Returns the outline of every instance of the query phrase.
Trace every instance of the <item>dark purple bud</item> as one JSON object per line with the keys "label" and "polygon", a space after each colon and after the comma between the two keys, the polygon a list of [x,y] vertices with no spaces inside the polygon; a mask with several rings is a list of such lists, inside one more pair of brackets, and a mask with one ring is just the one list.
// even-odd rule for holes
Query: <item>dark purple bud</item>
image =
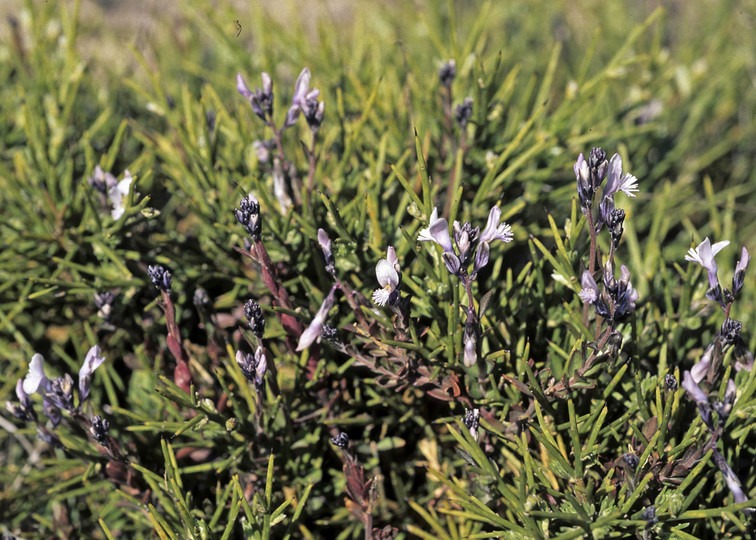
{"label": "dark purple bud", "polygon": [[103,419],[101,416],[97,415],[91,418],[89,431],[93,438],[101,445],[106,446],[109,442],[109,431],[110,425],[107,419]]}
{"label": "dark purple bud", "polygon": [[588,164],[592,188],[595,192],[600,186],[607,174],[609,164],[606,158],[606,153],[601,148],[593,147],[589,155]]}
{"label": "dark purple bud", "polygon": [[641,514],[641,519],[647,522],[647,526],[651,526],[657,523],[658,519],[656,515],[656,510],[654,506],[648,506]]}
{"label": "dark purple bud", "polygon": [[667,391],[672,392],[676,391],[678,387],[678,382],[674,375],[670,373],[665,375],[665,387]]}
{"label": "dark purple bud", "polygon": [[150,265],[148,268],[148,275],[154,286],[161,290],[169,293],[171,292],[172,278],[171,273],[161,265]]}
{"label": "dark purple bud", "polygon": [[471,97],[466,97],[462,104],[458,105],[455,110],[455,119],[460,128],[463,130],[465,129],[473,113],[473,101]]}
{"label": "dark purple bud", "polygon": [[335,328],[327,324],[324,324],[321,331],[321,339],[326,340],[324,341],[334,342],[338,341],[338,330]]}
{"label": "dark purple bud", "polygon": [[464,425],[468,428],[470,434],[476,441],[478,438],[479,422],[480,414],[480,410],[477,408],[471,410],[465,409],[465,415],[462,421]]}
{"label": "dark purple bud", "polygon": [[251,299],[246,302],[244,309],[245,316],[249,322],[250,328],[258,338],[262,339],[265,327],[265,319],[262,311],[258,303]]}
{"label": "dark purple bud", "polygon": [[635,472],[635,471],[638,466],[640,461],[638,457],[633,453],[627,453],[622,456],[623,463],[628,467],[631,472]]}
{"label": "dark purple bud", "polygon": [[454,60],[450,60],[442,66],[439,70],[438,75],[442,86],[449,88],[451,85],[456,75],[456,64]]}
{"label": "dark purple bud", "polygon": [[258,347],[254,354],[249,354],[238,351],[236,354],[236,361],[245,377],[249,382],[253,382],[259,389],[262,386],[265,374],[267,371],[267,362],[263,347]]}
{"label": "dark purple bud", "polygon": [[340,432],[338,436],[330,438],[330,442],[334,445],[341,449],[347,448],[349,444],[349,439],[348,435],[344,432]]}
{"label": "dark purple bud", "polygon": [[615,209],[609,214],[607,221],[607,226],[610,232],[612,243],[615,249],[617,248],[621,239],[623,232],[623,228],[625,217],[625,211],[621,209]]}
{"label": "dark purple bud", "polygon": [[719,337],[723,352],[737,341],[741,333],[742,327],[742,322],[726,318],[722,325]]}
{"label": "dark purple bud", "polygon": [[234,211],[236,218],[243,226],[246,231],[254,242],[260,241],[262,220],[260,212],[260,208],[258,200],[253,195],[249,194],[241,200],[239,208]]}

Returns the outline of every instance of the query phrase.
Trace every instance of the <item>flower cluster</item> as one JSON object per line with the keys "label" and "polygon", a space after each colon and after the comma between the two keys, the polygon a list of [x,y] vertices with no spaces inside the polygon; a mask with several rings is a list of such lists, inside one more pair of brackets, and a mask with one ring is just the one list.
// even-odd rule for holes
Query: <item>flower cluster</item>
{"label": "flower cluster", "polygon": [[449,272],[461,278],[467,276],[467,268],[470,262],[474,260],[473,272],[469,275],[473,280],[479,271],[486,266],[489,260],[490,248],[489,244],[496,239],[507,243],[513,240],[512,227],[505,223],[499,223],[501,211],[498,207],[491,208],[486,226],[481,234],[478,227],[473,228],[470,223],[466,222],[462,225],[456,220],[453,225],[454,245],[449,232],[447,219],[439,218],[437,208],[433,208],[428,227],[420,231],[418,241],[432,241],[441,246],[444,251],[442,257]]}
{"label": "flower cluster", "polygon": [[[324,114],[324,102],[318,100],[320,93],[318,89],[309,89],[311,75],[309,69],[304,68],[297,79],[291,105],[287,112],[286,118],[281,130],[294,126],[301,111],[304,116],[310,128],[316,131],[322,123]],[[257,87],[253,92],[249,89],[241,73],[237,73],[237,90],[250,104],[254,113],[265,122],[272,125],[273,103],[274,99],[272,78],[268,74],[263,72],[261,76],[262,82],[262,88]]]}
{"label": "flower cluster", "polygon": [[[46,376],[44,369],[44,359],[42,355],[36,354],[32,357],[29,367],[29,371],[25,378],[18,381],[16,387],[16,394],[19,400],[20,404],[7,403],[5,407],[16,417],[25,421],[37,419],[30,396],[37,392],[43,397],[43,406],[45,413],[50,419],[54,427],[58,425],[62,418],[61,411],[75,411],[73,390],[74,386],[72,377],[67,373],[61,377],[50,379]],[[98,345],[94,345],[88,352],[79,372],[79,409],[90,395],[90,382],[93,373],[105,360]]]}
{"label": "flower cluster", "polygon": [[726,240],[712,245],[708,237],[695,248],[691,248],[685,256],[685,260],[699,264],[708,272],[709,289],[706,294],[708,299],[718,302],[723,308],[737,297],[743,286],[746,269],[750,261],[750,255],[744,246],[741,251],[741,257],[736,267],[732,282],[732,290],[722,288],[718,279],[718,268],[714,256],[731,243]]}
{"label": "flower cluster", "polygon": [[114,175],[109,172],[104,172],[98,164],[92,176],[88,177],[88,184],[100,193],[103,203],[106,203],[105,195],[112,206],[111,215],[114,220],[119,220],[123,215],[125,211],[127,201],[126,199],[131,190],[131,186],[134,180],[130,172],[125,169],[123,179],[119,182]]}
{"label": "flower cluster", "polygon": [[260,339],[263,337],[265,326],[265,319],[259,304],[253,300],[249,299],[245,304],[244,309],[245,316],[249,322],[249,326],[253,333]]}
{"label": "flower cluster", "polygon": [[254,354],[248,354],[241,351],[237,351],[236,356],[236,361],[246,379],[255,384],[257,388],[261,388],[263,384],[265,374],[267,371],[267,361],[263,346],[258,346]]}
{"label": "flower cluster", "polygon": [[618,244],[621,236],[625,213],[622,209],[615,209],[614,195],[620,191],[633,198],[638,190],[636,177],[622,171],[622,159],[618,154],[614,154],[610,161],[606,161],[606,154],[601,148],[592,148],[587,162],[581,152],[573,168],[577,181],[577,191],[581,209],[584,215],[589,216],[595,194],[606,177],[607,181],[600,198],[598,217],[596,224],[597,231],[605,224],[610,230],[614,247]]}
{"label": "flower cluster", "polygon": [[241,199],[239,207],[233,211],[237,220],[244,228],[253,242],[258,242],[261,238],[262,217],[260,213],[260,206],[258,201],[252,194],[248,194],[247,196]]}
{"label": "flower cluster", "polygon": [[162,291],[169,293],[171,292],[172,280],[172,275],[167,269],[160,265],[150,265],[148,268],[148,276],[155,287]]}
{"label": "flower cluster", "polygon": [[620,279],[616,280],[614,276],[614,267],[610,259],[604,267],[603,291],[600,290],[594,278],[588,270],[584,271],[581,282],[582,288],[579,295],[583,302],[594,306],[597,314],[603,318],[613,321],[621,321],[635,309],[635,303],[638,299],[639,295],[630,282],[630,272],[626,266],[621,265],[620,272]]}
{"label": "flower cluster", "polygon": [[[728,379],[722,401],[710,402],[705,388],[714,388],[718,386],[717,380],[721,375],[725,352],[731,347],[736,347],[733,354],[735,371],[751,370],[753,366],[753,355],[748,351],[741,335],[742,323],[730,318],[730,308],[743,287],[746,270],[750,260],[750,255],[744,246],[741,251],[741,257],[736,267],[731,290],[721,288],[718,278],[718,269],[715,259],[716,254],[729,245],[729,241],[718,242],[712,245],[708,237],[694,249],[690,248],[684,259],[699,264],[707,271],[709,288],[706,295],[709,299],[718,303],[724,311],[725,319],[718,333],[706,349],[700,359],[691,369],[684,372],[682,386],[697,406],[699,415],[711,434],[713,441],[719,438],[720,430],[724,429],[726,421],[730,415],[737,397],[737,387],[734,378]],[[712,445],[714,461],[722,473],[736,503],[745,502],[748,498],[743,491],[741,483],[713,442]],[[717,419],[715,423],[714,412]]]}

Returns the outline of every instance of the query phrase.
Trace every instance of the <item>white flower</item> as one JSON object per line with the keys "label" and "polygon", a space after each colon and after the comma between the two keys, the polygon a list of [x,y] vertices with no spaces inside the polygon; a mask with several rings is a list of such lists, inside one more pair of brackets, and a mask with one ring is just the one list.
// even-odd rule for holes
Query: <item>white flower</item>
{"label": "white flower", "polygon": [[50,383],[44,372],[44,359],[42,355],[38,354],[34,354],[29,365],[29,371],[24,379],[22,387],[24,392],[27,394],[32,394],[39,391],[44,396],[45,391],[49,389]]}
{"label": "white flower", "polygon": [[373,302],[383,307],[386,303],[394,303],[399,294],[395,294],[401,280],[401,271],[396,253],[393,247],[389,246],[387,250],[387,258],[379,261],[376,267],[376,276],[381,288],[375,290],[372,296]]}
{"label": "white flower", "polygon": [[121,218],[125,210],[126,204],[126,199],[130,191],[131,185],[133,181],[133,177],[127,169],[124,173],[124,178],[116,185],[108,189],[108,196],[113,207],[111,214],[113,219],[117,220]]}
{"label": "white flower", "polygon": [[497,239],[507,243],[512,241],[513,237],[511,226],[505,223],[499,224],[501,213],[500,207],[492,207],[490,211],[486,226],[481,235],[479,241],[481,243],[485,242],[487,243]]}

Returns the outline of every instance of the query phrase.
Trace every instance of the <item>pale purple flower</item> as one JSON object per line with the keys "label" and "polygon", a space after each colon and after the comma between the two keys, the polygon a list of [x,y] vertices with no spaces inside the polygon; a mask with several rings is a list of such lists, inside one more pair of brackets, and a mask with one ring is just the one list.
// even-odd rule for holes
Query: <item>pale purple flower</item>
{"label": "pale purple flower", "polygon": [[610,161],[607,181],[602,194],[602,198],[610,197],[619,191],[623,191],[628,196],[633,198],[637,197],[634,193],[639,191],[637,185],[637,178],[629,173],[622,173],[622,157],[618,154],[614,154]]}
{"label": "pale purple flower", "polygon": [[339,285],[334,285],[324,300],[320,308],[310,324],[301,335],[297,346],[296,351],[301,351],[307,348],[320,338],[321,332],[329,311],[333,306],[335,299],[334,294]]}
{"label": "pale purple flower", "polygon": [[[292,97],[292,104],[288,110],[286,119],[283,128],[289,127],[295,124],[300,112],[304,112],[308,120],[308,124],[312,126],[311,121],[316,119],[318,112],[317,98],[320,92],[316,89],[309,90],[311,74],[308,68],[304,68],[297,79],[294,93]],[[322,108],[320,111],[320,119],[322,122]]]}
{"label": "pale purple flower", "polygon": [[716,254],[731,243],[727,240],[712,244],[707,236],[704,241],[695,248],[691,248],[685,256],[685,260],[698,263],[707,270],[709,279],[709,289],[716,289],[719,285],[717,275],[718,268],[715,259]]}
{"label": "pale purple flower", "polygon": [[419,232],[418,241],[431,241],[435,242],[443,248],[446,253],[454,253],[451,237],[449,233],[448,223],[446,219],[438,217],[438,209],[434,207],[429,220],[429,226]]}
{"label": "pale purple flower", "polygon": [[379,260],[376,269],[376,276],[381,288],[375,290],[372,296],[373,302],[382,307],[388,303],[393,304],[398,300],[399,296],[398,288],[401,281],[401,270],[396,253],[393,247],[389,246],[387,250],[387,258]]}
{"label": "pale purple flower", "polygon": [[707,348],[698,362],[691,368],[690,373],[692,379],[695,384],[700,383],[705,377],[709,369],[715,346],[715,343],[711,343]]}
{"label": "pale purple flower", "polygon": [[741,257],[736,267],[732,282],[733,292],[732,290],[733,295],[737,295],[740,291],[744,283],[745,273],[750,261],[750,256],[746,248],[742,246]]}
{"label": "pale purple flower", "polygon": [[[726,484],[733,494],[733,498],[735,503],[747,502],[748,498],[743,492],[741,483],[724,458],[715,447],[713,450],[713,455],[715,462],[722,473],[723,473]],[[744,509],[744,512],[750,513],[754,511],[750,509]]]}
{"label": "pale purple flower", "polygon": [[249,90],[241,74],[237,73],[237,91],[249,101],[254,113],[264,121],[267,121],[267,117],[272,113],[273,96],[272,89],[272,81],[269,75],[263,72],[261,76],[263,85],[263,89],[256,88],[254,92]]}
{"label": "pale purple flower", "polygon": [[506,243],[512,242],[513,236],[511,226],[504,222],[499,223],[501,212],[500,208],[495,206],[491,208],[486,226],[482,233],[481,233],[479,241],[488,243],[494,240],[500,240]]}
{"label": "pale purple flower", "polygon": [[708,427],[713,430],[711,411],[706,393],[702,390],[694,380],[689,371],[684,371],[682,387],[687,391],[691,399],[696,402],[701,418]]}
{"label": "pale purple flower", "polygon": [[79,397],[80,403],[84,401],[88,398],[90,391],[90,381],[93,373],[105,360],[100,348],[98,345],[94,345],[88,352],[79,372],[79,389],[80,395]]}
{"label": "pale purple flower", "polygon": [[319,228],[317,234],[318,241],[325,259],[325,270],[332,275],[335,273],[335,259],[331,247],[331,241],[326,232],[321,228]]}
{"label": "pale purple flower", "polygon": [[586,270],[583,273],[581,282],[582,290],[578,293],[583,303],[595,304],[600,294],[597,283],[590,272]]}

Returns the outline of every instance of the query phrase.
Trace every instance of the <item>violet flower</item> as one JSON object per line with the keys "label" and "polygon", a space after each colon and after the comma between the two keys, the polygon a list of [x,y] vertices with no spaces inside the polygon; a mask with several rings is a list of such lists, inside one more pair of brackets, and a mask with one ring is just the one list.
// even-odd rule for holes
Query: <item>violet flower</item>
{"label": "violet flower", "polygon": [[696,402],[701,418],[710,430],[714,430],[710,406],[705,392],[700,388],[691,375],[690,371],[684,371],[682,387],[687,391],[691,399]]}
{"label": "violet flower", "polygon": [[94,345],[88,352],[79,372],[79,401],[81,405],[88,397],[90,393],[90,381],[93,373],[105,360],[100,348],[98,345]]}
{"label": "violet flower", "polygon": [[272,115],[273,105],[272,80],[268,74],[263,72],[261,76],[263,88],[256,88],[254,92],[249,90],[241,74],[237,73],[237,91],[248,100],[254,112],[258,117],[267,122],[268,117]]}
{"label": "violet flower", "polygon": [[599,207],[599,217],[596,225],[597,231],[604,224],[608,224],[613,219],[613,215],[615,211],[614,196],[617,192],[622,191],[628,196],[634,198],[636,197],[634,193],[638,191],[637,182],[637,178],[629,173],[622,173],[622,158],[616,153],[610,160],[607,182],[603,190]]}
{"label": "violet flower", "polygon": [[431,241],[435,242],[443,248],[444,252],[453,254],[454,252],[446,218],[438,218],[438,210],[434,206],[429,222],[429,226],[419,232],[418,241]]}
{"label": "violet flower", "polygon": [[301,335],[299,341],[296,351],[301,351],[307,348],[320,338],[321,332],[329,311],[333,306],[335,299],[334,294],[339,285],[334,285],[324,300],[320,308],[310,324]]}
{"label": "violet flower", "polygon": [[311,74],[308,68],[304,68],[297,79],[294,93],[292,97],[292,104],[288,110],[286,119],[283,128],[291,127],[295,124],[300,112],[303,112],[308,125],[313,129],[317,129],[322,122],[324,111],[324,102],[318,102],[317,98],[320,94],[319,90],[315,89],[309,89]]}
{"label": "violet flower", "polygon": [[743,287],[746,270],[750,261],[750,256],[746,248],[742,246],[741,257],[736,267],[732,282],[732,293],[734,296],[738,294]]}
{"label": "violet flower", "polygon": [[379,260],[376,266],[376,276],[381,288],[377,289],[373,292],[372,301],[378,305],[383,306],[387,304],[395,304],[399,298],[399,292],[398,288],[401,282],[401,270],[395,250],[391,245],[387,250],[387,258]]}
{"label": "violet flower", "polygon": [[600,292],[597,284],[591,273],[587,269],[583,273],[581,281],[582,289],[578,294],[581,299],[584,303],[594,304],[600,296]]}
{"label": "violet flower", "polygon": [[691,248],[685,256],[685,260],[697,263],[707,270],[708,274],[710,290],[716,290],[719,286],[717,275],[718,268],[715,259],[716,254],[731,243],[727,240],[712,244],[707,236],[702,243],[698,245],[695,249]]}
{"label": "violet flower", "polygon": [[[434,207],[429,222],[429,226],[419,232],[418,241],[432,241],[441,246],[444,251],[442,257],[449,272],[460,277],[466,273],[467,265],[471,259],[475,262],[471,276],[474,279],[478,271],[489,262],[490,244],[493,240],[499,240],[510,243],[513,237],[510,226],[505,223],[499,223],[501,211],[498,207],[493,207],[490,211],[486,227],[481,234],[478,227],[473,228],[468,222],[461,224],[456,220],[453,225],[454,235],[454,244],[449,233],[447,220],[438,216],[438,210]],[[455,243],[458,251],[453,250]]]}

